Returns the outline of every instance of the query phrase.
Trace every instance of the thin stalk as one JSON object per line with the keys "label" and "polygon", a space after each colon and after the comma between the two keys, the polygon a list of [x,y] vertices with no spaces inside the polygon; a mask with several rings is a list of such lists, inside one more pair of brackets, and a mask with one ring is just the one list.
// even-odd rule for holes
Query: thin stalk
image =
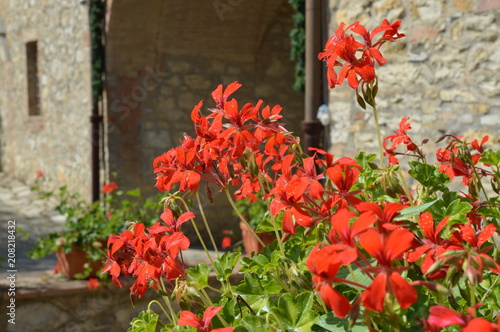
{"label": "thin stalk", "polygon": [[285,257],[286,257],[282,240],[280,235],[279,232],[275,218],[273,216],[272,221],[274,230],[276,238],[277,241],[281,252],[284,258]]}
{"label": "thin stalk", "polygon": [[405,191],[409,200],[411,206],[414,206],[414,202],[410,191],[404,176],[403,175],[401,170],[398,170],[397,173],[398,173],[403,184],[404,191]]}
{"label": "thin stalk", "polygon": [[[209,252],[205,242],[202,237],[200,232],[194,219],[192,217],[190,220],[192,225],[199,240],[207,256],[210,261],[212,266],[213,266],[214,261],[212,257]],[[174,197],[174,199],[178,199],[179,200],[183,203],[187,213],[191,211],[188,206],[184,199],[180,197]]]}
{"label": "thin stalk", "polygon": [[251,233],[263,247],[267,246],[265,244],[255,232],[253,228],[248,222],[245,217],[241,214],[239,210],[235,204],[228,189],[224,189],[224,193],[225,192],[229,202],[237,215],[244,223],[247,227]]}
{"label": "thin stalk", "polygon": [[170,315],[168,314],[159,301],[155,300],[152,300],[148,305],[148,311],[151,311],[151,306],[156,303],[160,308],[165,315],[172,324],[174,324],[174,321]]}
{"label": "thin stalk", "polygon": [[491,284],[490,288],[486,291],[482,298],[480,302],[484,302],[486,298],[494,287],[497,282],[500,278],[500,276],[498,276],[494,279],[496,280]]}
{"label": "thin stalk", "polygon": [[351,276],[354,282],[358,283],[358,281],[354,274],[354,272],[352,268],[351,264],[348,264],[347,266],[349,270]]}
{"label": "thin stalk", "polygon": [[203,221],[208,233],[213,246],[214,250],[216,253],[217,257],[219,257],[219,252],[216,243],[214,239],[209,225],[206,218],[203,207],[202,208],[201,200],[199,194],[199,192],[196,192],[196,197],[197,201]]}
{"label": "thin stalk", "polygon": [[[171,314],[173,319],[173,323],[176,324],[177,322],[177,316],[171,305],[170,300],[167,296],[162,296],[162,297],[168,308]],[[164,284],[163,278],[160,278],[162,291],[165,293],[166,293],[166,288]]]}
{"label": "thin stalk", "polygon": [[476,304],[476,300],[475,287],[472,282],[469,284],[470,290],[470,308],[473,310],[473,315],[475,315],[475,309],[472,309]]}
{"label": "thin stalk", "polygon": [[380,166],[383,167],[384,163],[383,152],[383,148],[381,134],[379,124],[377,108],[376,104],[374,102],[374,106],[372,107],[374,116],[375,124],[377,135],[378,143],[379,147],[380,161]]}

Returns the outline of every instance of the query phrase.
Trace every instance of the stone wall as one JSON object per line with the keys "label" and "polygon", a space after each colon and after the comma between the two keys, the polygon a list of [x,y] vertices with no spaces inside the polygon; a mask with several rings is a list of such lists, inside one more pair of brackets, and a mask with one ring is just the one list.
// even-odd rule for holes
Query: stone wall
{"label": "stone wall", "polygon": [[[377,100],[382,133],[386,135],[397,129],[400,118],[410,116],[414,141],[419,142],[426,137],[430,139],[430,149],[434,146],[434,141],[443,134],[464,135],[468,138],[479,138],[488,133],[491,143],[500,144],[500,0],[364,0],[354,1],[330,1],[330,35],[341,22],[352,23],[358,20],[369,29],[377,27],[385,17],[391,22],[400,19],[402,23],[400,30],[406,37],[383,46],[382,53],[387,59],[387,64],[377,69],[380,82]],[[378,150],[371,108],[366,113],[356,104],[353,91],[347,85],[331,90],[329,97],[331,112],[335,121],[330,127],[330,139],[333,151],[336,155],[352,153],[362,148],[374,153]]]}
{"label": "stone wall", "polygon": [[[26,182],[33,182],[38,170],[42,170],[46,176],[48,185],[54,189],[62,184],[67,184],[72,192],[81,192],[85,197],[90,197],[90,127],[89,123],[90,111],[90,64],[87,7],[74,0],[2,0],[0,7],[0,15],[5,27],[8,56],[0,56],[0,66],[2,85],[0,100],[2,155],[2,169],[8,174]],[[41,116],[29,116],[28,111],[26,42],[38,41],[38,67]]]}

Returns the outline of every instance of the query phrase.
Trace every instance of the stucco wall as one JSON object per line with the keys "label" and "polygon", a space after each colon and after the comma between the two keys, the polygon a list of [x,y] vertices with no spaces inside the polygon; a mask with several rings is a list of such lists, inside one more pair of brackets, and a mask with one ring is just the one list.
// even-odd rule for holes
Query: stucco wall
{"label": "stucco wall", "polygon": [[[380,81],[377,99],[382,132],[386,135],[397,129],[401,118],[409,115],[415,143],[425,138],[431,139],[428,147],[432,148],[436,139],[443,134],[464,135],[468,138],[489,134],[491,143],[500,144],[500,1],[496,0],[367,0],[351,1],[330,1],[330,34],[336,29],[340,22],[352,23],[358,20],[369,29],[377,27],[385,17],[391,22],[398,19],[402,20],[400,32],[407,34],[405,38],[383,46],[382,52],[387,59],[387,64],[377,69]],[[330,108],[335,120],[329,129],[332,150],[338,155],[365,149],[373,153],[378,151],[371,108],[366,113],[356,104],[353,91],[346,85],[330,91]]]}
{"label": "stucco wall", "polygon": [[[4,0],[1,5],[0,14],[5,27],[8,52],[8,57],[0,57],[2,74],[2,92],[0,99],[2,150],[2,170],[10,175],[26,182],[32,182],[36,176],[37,170],[42,170],[47,179],[46,183],[54,188],[66,183],[73,192],[80,192],[86,197],[90,197],[90,153],[90,128],[89,124],[90,108],[90,69],[87,7],[72,0],[47,0],[43,1],[23,0]],[[28,116],[28,105],[26,69],[26,42],[38,40],[38,65],[41,112],[40,116]]]}

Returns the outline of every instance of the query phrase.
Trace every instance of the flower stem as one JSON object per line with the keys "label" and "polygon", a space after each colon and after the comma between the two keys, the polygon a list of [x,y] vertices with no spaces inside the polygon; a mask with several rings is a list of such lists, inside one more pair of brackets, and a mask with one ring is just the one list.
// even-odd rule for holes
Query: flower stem
{"label": "flower stem", "polygon": [[372,107],[374,116],[375,124],[377,135],[378,143],[379,147],[380,161],[380,165],[382,168],[384,164],[383,157],[383,148],[381,134],[380,130],[378,117],[377,106],[374,101],[374,106]]}
{"label": "flower stem", "polygon": [[157,304],[160,308],[171,323],[174,323],[174,320],[172,318],[166,311],[159,301],[155,300],[152,300],[148,305],[148,311],[152,311],[151,308],[151,307],[153,304]]}
{"label": "flower stem", "polygon": [[[162,296],[164,301],[166,304],[172,316],[172,321],[175,325],[177,322],[177,316],[171,305],[170,299],[166,296]],[[160,278],[162,291],[166,293],[166,289],[163,279],[164,278]]]}
{"label": "flower stem", "polygon": [[198,206],[200,210],[201,215],[205,226],[211,241],[215,252],[216,252],[218,258],[219,256],[219,252],[216,243],[214,239],[209,225],[206,218],[199,194],[199,192],[196,192],[196,197]]}
{"label": "flower stem", "polygon": [[266,246],[262,240],[255,232],[253,228],[248,222],[242,214],[241,214],[229,192],[228,188],[224,189],[225,192],[229,202],[237,215],[244,223],[247,227],[251,233],[264,248]]}

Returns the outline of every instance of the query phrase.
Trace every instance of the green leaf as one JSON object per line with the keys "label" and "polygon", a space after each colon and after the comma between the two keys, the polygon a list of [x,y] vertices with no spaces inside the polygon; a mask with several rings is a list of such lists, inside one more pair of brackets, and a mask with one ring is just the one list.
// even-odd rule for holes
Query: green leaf
{"label": "green leaf", "polygon": [[139,197],[141,196],[141,192],[139,188],[135,188],[137,189],[128,190],[126,193],[128,196]]}
{"label": "green leaf", "polygon": [[447,191],[446,183],[451,182],[448,176],[440,172],[436,166],[422,163],[415,161],[410,161],[409,164],[411,168],[408,173],[420,183],[427,188],[428,193],[436,192],[434,191],[438,190],[443,191]]}
{"label": "green leaf", "polygon": [[199,290],[208,286],[208,280],[209,274],[211,270],[210,267],[204,264],[198,264],[195,268],[190,268],[187,270],[187,274],[191,280],[195,285],[195,287]]}
{"label": "green leaf", "polygon": [[237,327],[234,330],[234,332],[268,332],[269,330],[268,326],[264,318],[260,316],[246,315],[239,323]]}
{"label": "green leaf", "polygon": [[488,150],[483,152],[481,158],[480,157],[480,162],[490,165],[498,165],[500,162],[500,150],[494,151],[490,149]]}
{"label": "green leaf", "polygon": [[472,210],[472,205],[466,202],[464,202],[459,199],[458,199],[456,200],[455,200],[447,207],[445,212],[445,216],[450,216],[450,220],[461,220],[465,222],[466,220],[466,216],[464,216]]}
{"label": "green leaf", "polygon": [[133,319],[130,323],[131,327],[128,330],[128,332],[155,332],[159,317],[155,312],[148,310],[140,312],[138,317]]}
{"label": "green leaf", "polygon": [[276,315],[276,316],[279,321],[287,330],[289,329],[295,331],[311,331],[311,328],[319,318],[319,314],[312,309],[314,295],[310,292],[298,294],[295,298],[290,294],[288,293],[282,295],[278,300],[277,305],[270,310]]}
{"label": "green leaf", "polygon": [[425,211],[434,204],[440,200],[436,199],[432,201],[421,205],[413,206],[404,209],[400,211],[400,215],[393,220],[397,221],[404,220],[408,219]]}
{"label": "green leaf", "polygon": [[259,278],[258,278],[254,275],[250,273],[246,273],[244,277],[244,281],[238,285],[235,289],[235,293],[242,295],[260,295],[264,294],[264,289],[261,284]]}
{"label": "green leaf", "polygon": [[357,323],[351,328],[349,328],[349,320],[345,319],[341,319],[334,316],[333,312],[329,312],[329,313],[322,315],[311,329],[312,332],[320,332],[343,331],[362,332],[366,332],[367,330],[366,326],[362,325],[361,323]]}
{"label": "green leaf", "polygon": [[218,281],[226,280],[230,277],[235,267],[239,260],[241,253],[237,252],[232,253],[226,252],[220,257],[214,261],[214,267]]}

